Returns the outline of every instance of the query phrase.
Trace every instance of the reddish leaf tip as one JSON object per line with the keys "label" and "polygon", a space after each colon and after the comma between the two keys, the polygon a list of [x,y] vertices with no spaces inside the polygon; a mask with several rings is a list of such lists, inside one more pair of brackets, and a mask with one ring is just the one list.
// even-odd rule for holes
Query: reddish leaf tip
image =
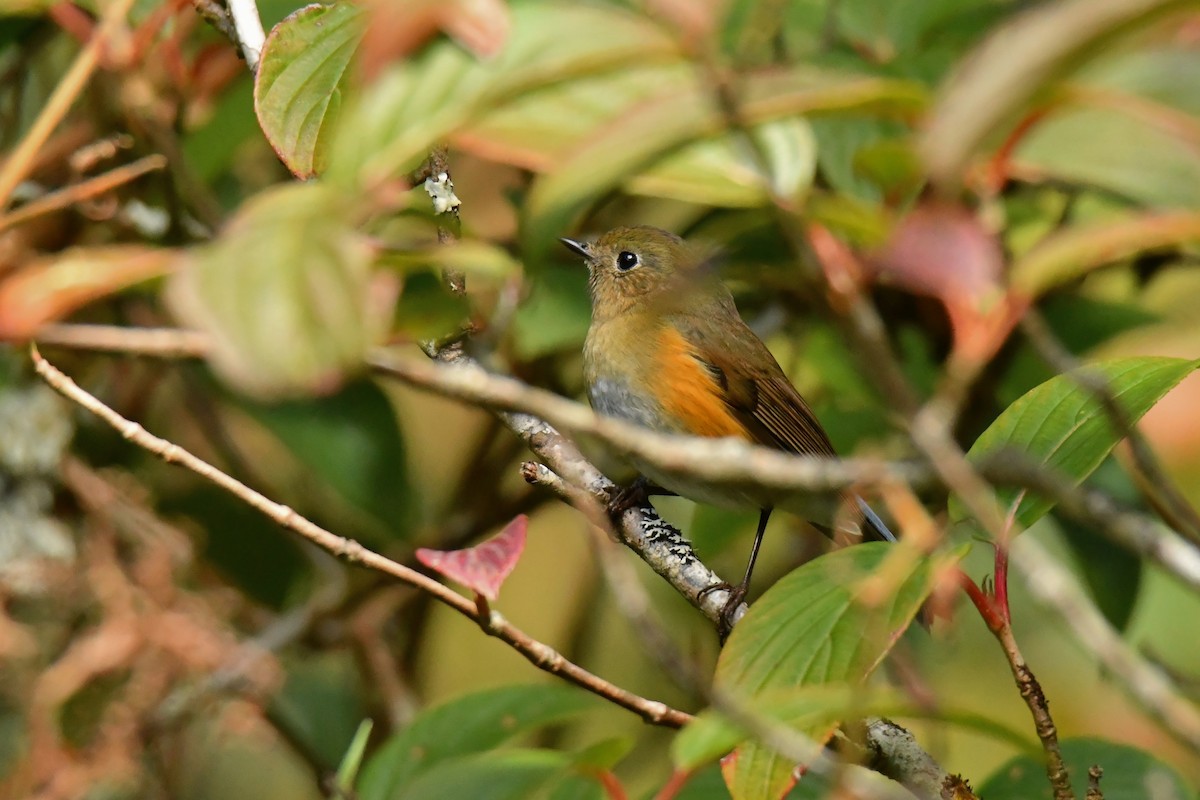
{"label": "reddish leaf tip", "polygon": [[515,566],[525,547],[528,522],[528,517],[522,514],[513,519],[501,532],[473,547],[450,551],[420,548],[416,552],[417,560],[442,576],[452,579],[491,601],[497,598],[501,586]]}

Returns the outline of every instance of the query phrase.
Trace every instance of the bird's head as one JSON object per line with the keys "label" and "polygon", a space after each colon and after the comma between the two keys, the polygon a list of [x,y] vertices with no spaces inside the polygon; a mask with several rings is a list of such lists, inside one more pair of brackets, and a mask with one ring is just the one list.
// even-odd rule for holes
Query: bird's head
{"label": "bird's head", "polygon": [[615,228],[589,243],[563,238],[563,244],[583,258],[588,268],[594,320],[606,319],[636,310],[679,304],[711,284],[712,278],[711,261],[697,248],[670,232],[649,226]]}

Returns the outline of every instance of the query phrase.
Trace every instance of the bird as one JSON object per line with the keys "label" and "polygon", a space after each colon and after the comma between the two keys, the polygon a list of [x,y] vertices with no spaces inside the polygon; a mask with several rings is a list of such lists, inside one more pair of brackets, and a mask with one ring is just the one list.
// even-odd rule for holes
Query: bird
{"label": "bird", "polygon": [[[710,252],[667,231],[646,225],[615,228],[588,242],[563,237],[559,241],[586,262],[592,313],[583,353],[586,392],[594,411],[662,433],[712,437],[731,437],[797,455],[836,456],[835,449],[814,413],[763,342],[744,322],[727,287],[718,279]],[[673,494],[716,506],[759,508],[759,520],[743,579],[736,587],[722,582],[703,591],[726,589],[730,594],[720,616],[724,636],[732,626],[734,613],[749,592],[754,567],[773,506],[773,499],[753,490],[707,485],[702,481],[664,472],[648,462],[631,459],[641,475],[635,483],[615,496],[610,511],[617,513],[655,494]],[[862,498],[847,495],[852,510],[835,532],[822,520],[809,520],[828,535],[854,540],[895,541],[895,536]],[[811,516],[811,497],[795,503],[800,513]]]}

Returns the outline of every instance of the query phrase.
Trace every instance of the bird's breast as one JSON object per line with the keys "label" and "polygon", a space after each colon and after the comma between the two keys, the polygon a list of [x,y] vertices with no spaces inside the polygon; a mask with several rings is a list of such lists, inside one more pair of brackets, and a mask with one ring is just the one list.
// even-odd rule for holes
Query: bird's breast
{"label": "bird's breast", "polygon": [[585,370],[591,404],[598,413],[630,421],[658,431],[699,436],[749,438],[746,429],[733,414],[725,400],[719,377],[697,355],[693,347],[679,331],[668,324],[640,325],[615,320],[591,329],[585,347]]}

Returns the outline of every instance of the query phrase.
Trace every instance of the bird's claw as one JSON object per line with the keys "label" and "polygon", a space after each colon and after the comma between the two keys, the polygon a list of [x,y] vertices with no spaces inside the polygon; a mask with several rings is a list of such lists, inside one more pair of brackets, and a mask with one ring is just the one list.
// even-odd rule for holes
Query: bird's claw
{"label": "bird's claw", "polygon": [[744,585],[733,585],[723,581],[708,586],[697,594],[697,600],[701,600],[710,593],[721,591],[728,592],[728,597],[719,614],[717,622],[720,641],[724,643],[731,632],[735,622],[735,614],[744,601],[749,588]]}
{"label": "bird's claw", "polygon": [[618,519],[627,511],[635,507],[639,507],[647,504],[653,488],[649,481],[643,477],[639,477],[628,486],[617,487],[611,492],[607,507],[608,512],[611,518]]}

